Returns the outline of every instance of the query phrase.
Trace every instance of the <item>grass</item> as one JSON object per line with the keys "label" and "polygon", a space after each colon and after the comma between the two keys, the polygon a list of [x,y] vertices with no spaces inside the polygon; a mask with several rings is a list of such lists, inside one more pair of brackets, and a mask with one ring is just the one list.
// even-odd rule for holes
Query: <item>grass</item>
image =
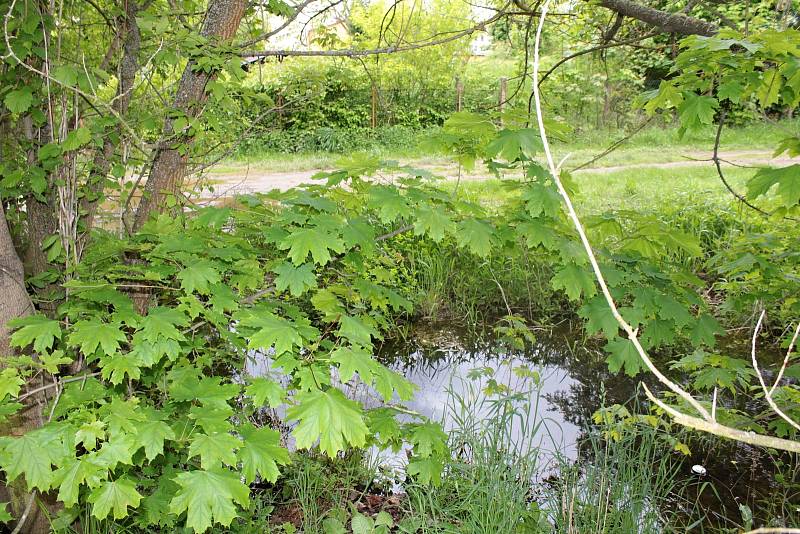
{"label": "grass", "polygon": [[[687,156],[696,158],[709,156],[713,146],[715,128],[711,126],[687,133],[682,138],[674,126],[652,126],[644,129],[625,142],[623,146],[609,154],[592,166],[597,167],[650,163],[685,161]],[[245,169],[260,172],[298,172],[334,168],[341,154],[332,152],[286,153],[254,152],[229,159],[216,166],[211,174],[224,174],[243,173]],[[776,123],[761,122],[746,126],[725,128],[722,138],[722,151],[738,151],[762,158],[772,152],[779,141],[800,131],[800,120],[789,120]],[[554,149],[561,154],[571,153],[570,164],[575,165],[585,162],[606,149],[609,145],[625,136],[617,130],[587,130],[573,133],[568,140],[554,142]],[[384,159],[396,159],[421,165],[445,168],[453,167],[451,161],[442,154],[430,151],[423,142],[415,146],[396,148],[389,146],[375,146],[367,152]],[[427,132],[419,132],[421,140],[426,137]]]}

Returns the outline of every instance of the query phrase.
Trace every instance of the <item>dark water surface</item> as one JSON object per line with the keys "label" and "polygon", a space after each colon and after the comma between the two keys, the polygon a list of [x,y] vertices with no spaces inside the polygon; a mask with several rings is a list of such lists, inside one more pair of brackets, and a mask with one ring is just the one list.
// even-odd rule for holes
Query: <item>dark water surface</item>
{"label": "dark water surface", "polygon": [[[439,326],[416,327],[407,340],[386,342],[380,349],[379,358],[417,385],[419,389],[409,408],[444,423],[446,428],[453,428],[453,418],[444,412],[453,394],[481,410],[481,390],[493,380],[517,391],[530,391],[532,378],[513,371],[523,366],[538,374],[538,397],[530,407],[530,417],[541,424],[535,436],[513,436],[546,453],[561,454],[572,460],[588,461],[579,443],[592,429],[592,416],[600,407],[621,404],[632,407],[636,400],[645,400],[639,389],[640,376],[635,379],[608,371],[605,354],[601,350],[584,344],[581,336],[564,330],[537,336],[537,343],[524,350],[512,350],[492,339],[476,339],[457,329]],[[793,515],[795,520],[800,517],[800,483],[796,457],[773,455],[747,445],[699,439],[691,441],[692,456],[673,453],[688,487],[678,500],[678,506],[692,508],[691,517],[701,519],[695,528],[712,524],[729,528],[742,527],[749,508],[755,515],[754,525],[764,524],[770,517]],[[692,465],[703,465],[707,475],[700,477],[692,473]],[[785,487],[795,485],[794,495],[786,494]],[[778,462],[784,463],[779,474],[776,466]]]}

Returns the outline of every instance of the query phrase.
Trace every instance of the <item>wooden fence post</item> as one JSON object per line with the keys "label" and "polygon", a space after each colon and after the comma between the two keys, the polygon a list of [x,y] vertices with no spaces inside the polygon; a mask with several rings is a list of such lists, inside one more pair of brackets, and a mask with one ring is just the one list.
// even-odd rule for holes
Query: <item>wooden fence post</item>
{"label": "wooden fence post", "polygon": [[378,102],[378,98],[377,87],[373,82],[371,89],[371,126],[373,129],[377,128],[377,116]]}
{"label": "wooden fence post", "polygon": [[462,80],[457,76],[455,81],[456,99],[456,112],[462,111],[463,105],[463,100],[464,86]]}
{"label": "wooden fence post", "polygon": [[504,120],[502,115],[506,106],[507,96],[507,77],[500,77],[499,98],[498,107],[501,115],[500,117],[501,127],[505,121]]}

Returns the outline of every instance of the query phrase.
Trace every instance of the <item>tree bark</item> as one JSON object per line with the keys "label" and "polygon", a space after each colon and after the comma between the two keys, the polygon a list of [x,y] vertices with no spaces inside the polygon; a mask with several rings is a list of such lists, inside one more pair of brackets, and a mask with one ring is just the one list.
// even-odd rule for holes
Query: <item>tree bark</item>
{"label": "tree bark", "polygon": [[[118,71],[118,86],[115,99],[111,108],[121,117],[126,116],[132,97],[132,91],[139,66],[138,61],[141,39],[139,28],[136,19],[138,8],[137,0],[127,0],[125,8],[125,13],[118,18],[119,33],[123,48],[123,52]],[[119,139],[123,134],[122,124],[118,124],[113,132],[105,136],[102,148],[95,154],[88,182],[88,188],[80,202],[80,209],[83,219],[83,230],[88,233],[93,226],[98,204],[101,199],[106,179],[111,166],[114,153],[119,145]],[[112,41],[110,52],[116,47]]]}
{"label": "tree bark", "polygon": [[656,27],[667,33],[674,33],[684,35],[693,35],[712,36],[720,30],[717,25],[697,18],[681,14],[675,14],[662,11],[638,3],[632,0],[599,0],[597,5],[610,9],[623,16],[635,19]]}
{"label": "tree bark", "polygon": [[[186,169],[188,156],[187,145],[191,144],[193,138],[180,132],[174,132],[172,119],[167,117],[163,133],[163,140],[157,150],[142,198],[136,212],[133,227],[134,231],[140,229],[152,213],[163,213],[167,208],[166,200],[170,195],[177,199],[180,194]],[[201,31],[201,35],[216,43],[230,41],[237,31],[247,6],[247,0],[211,0],[207,10],[205,22]],[[217,73],[196,71],[194,61],[190,61],[181,77],[173,106],[174,109],[190,118],[197,117],[207,98],[206,85]],[[178,145],[183,145],[183,150],[178,149]]]}

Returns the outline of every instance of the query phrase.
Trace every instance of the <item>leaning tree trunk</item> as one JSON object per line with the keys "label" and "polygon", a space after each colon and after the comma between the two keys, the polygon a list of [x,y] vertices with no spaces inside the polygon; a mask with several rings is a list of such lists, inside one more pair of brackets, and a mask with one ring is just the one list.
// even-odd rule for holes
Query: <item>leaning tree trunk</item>
{"label": "leaning tree trunk", "polygon": [[[171,196],[177,199],[180,194],[187,165],[188,154],[187,145],[192,142],[192,137],[181,132],[175,132],[172,119],[167,117],[163,133],[163,139],[157,151],[143,194],[135,215],[133,230],[139,230],[152,213],[159,213],[167,210],[167,198]],[[216,43],[224,42],[232,39],[238,28],[247,6],[247,0],[211,0],[207,12],[201,35]],[[216,73],[197,71],[195,63],[190,61],[181,77],[173,106],[174,110],[192,119],[198,115],[207,98],[206,84],[215,77]]]}

